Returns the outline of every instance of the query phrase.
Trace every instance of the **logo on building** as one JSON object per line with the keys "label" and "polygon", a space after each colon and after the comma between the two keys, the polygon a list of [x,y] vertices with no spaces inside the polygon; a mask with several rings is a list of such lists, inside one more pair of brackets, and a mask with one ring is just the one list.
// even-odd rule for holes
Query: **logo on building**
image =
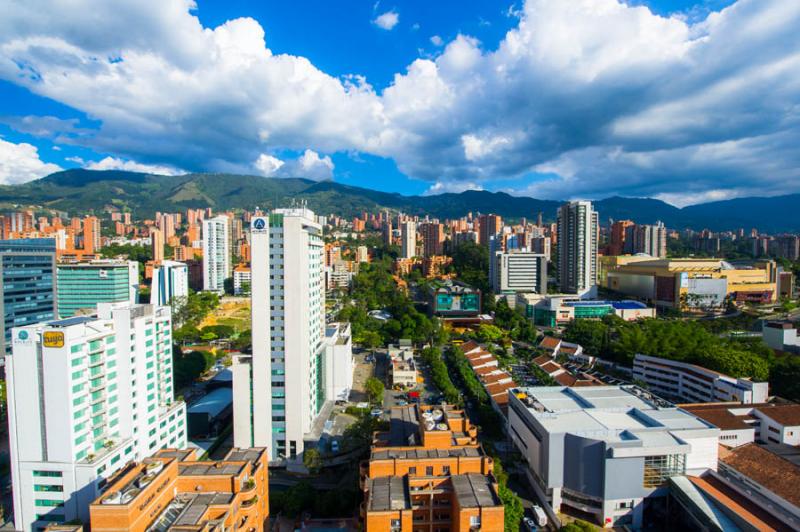
{"label": "logo on building", "polygon": [[64,333],[60,331],[47,331],[43,333],[43,343],[44,347],[53,348],[59,348],[64,346],[65,340]]}
{"label": "logo on building", "polygon": [[252,223],[252,227],[251,231],[254,233],[259,232],[266,232],[267,224],[266,219],[258,217],[254,219]]}
{"label": "logo on building", "polygon": [[28,339],[29,335],[27,331],[25,330],[21,330],[18,334],[18,339],[23,341]]}

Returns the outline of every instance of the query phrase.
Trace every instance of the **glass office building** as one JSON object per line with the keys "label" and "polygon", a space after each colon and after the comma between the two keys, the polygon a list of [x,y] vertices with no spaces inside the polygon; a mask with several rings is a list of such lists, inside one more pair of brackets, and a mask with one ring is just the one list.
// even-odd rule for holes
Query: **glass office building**
{"label": "glass office building", "polygon": [[56,303],[54,283],[56,254],[56,246],[55,239],[36,238],[28,239],[0,240],[0,275],[2,279],[2,295],[0,299],[4,321],[3,326],[2,345],[0,345],[0,356],[10,353],[10,337],[12,328],[54,319],[56,315]]}

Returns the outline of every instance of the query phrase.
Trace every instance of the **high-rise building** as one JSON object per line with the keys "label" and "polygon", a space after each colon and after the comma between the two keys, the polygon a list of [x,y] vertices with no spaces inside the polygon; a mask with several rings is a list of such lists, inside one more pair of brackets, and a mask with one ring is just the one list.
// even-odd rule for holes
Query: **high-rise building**
{"label": "high-rise building", "polygon": [[117,260],[93,260],[95,261],[72,263],[61,263],[57,265],[57,281],[56,286],[58,315],[62,318],[72,317],[80,310],[88,310],[92,313],[96,312],[96,308],[99,303],[109,303],[124,302],[135,305],[138,301],[139,273],[139,263],[135,261]]}
{"label": "high-rise building", "polygon": [[170,308],[147,305],[100,304],[97,317],[76,317],[17,328],[13,332],[13,354],[7,358],[9,425],[15,523],[18,530],[34,530],[53,521],[64,522],[76,519],[89,522],[89,505],[100,493],[106,480],[130,461],[148,457],[163,447],[186,447],[185,404],[174,400]]}
{"label": "high-rise building", "polygon": [[423,254],[425,257],[429,257],[443,254],[444,234],[444,225],[440,223],[428,222],[420,225],[420,230],[423,240]]}
{"label": "high-rise building", "polygon": [[478,223],[479,227],[478,231],[479,235],[479,243],[484,246],[489,246],[490,238],[495,235],[501,232],[503,225],[502,217],[494,214],[487,214],[478,216]]}
{"label": "high-rise building", "polygon": [[356,250],[356,262],[359,263],[365,262],[369,262],[369,252],[367,246],[359,246]]}
{"label": "high-rise building", "polygon": [[401,256],[406,259],[413,258],[416,254],[416,223],[412,221],[404,221],[400,224],[401,230]]}
{"label": "high-rise building", "polygon": [[0,286],[3,308],[3,334],[0,338],[0,357],[10,353],[11,328],[54,319],[56,315],[55,281],[56,275],[56,239],[16,239],[0,241],[0,263],[2,267],[2,280]]}
{"label": "high-rise building", "polygon": [[624,246],[625,253],[632,254],[636,254],[641,253],[649,255],[655,258],[665,258],[667,254],[667,233],[666,228],[662,222],[658,222],[654,225],[635,225],[627,228]]}
{"label": "high-rise building", "polygon": [[85,254],[93,254],[99,251],[101,247],[101,229],[100,220],[94,216],[88,216],[83,219],[83,249]]}
{"label": "high-rise building", "polygon": [[611,227],[611,231],[608,248],[608,255],[620,255],[626,252],[626,246],[627,229],[635,225],[633,221],[629,220],[620,220],[613,223]]}
{"label": "high-rise building", "polygon": [[303,452],[305,435],[311,431],[313,422],[325,402],[325,324],[324,247],[322,229],[313,212],[306,208],[276,209],[268,216],[254,217],[251,222],[251,284],[252,356],[237,357],[233,367],[234,415],[234,443],[237,447],[266,446],[272,460],[280,456],[294,458]]}
{"label": "high-rise building", "polygon": [[204,276],[203,289],[220,293],[224,292],[224,281],[231,276],[230,233],[230,219],[225,215],[203,220],[202,238],[203,248],[203,272]]}
{"label": "high-rise building", "polygon": [[156,229],[151,229],[150,234],[151,246],[153,261],[156,265],[164,260],[164,244],[165,244],[163,231]]}
{"label": "high-rise building", "polygon": [[561,291],[565,293],[574,293],[582,295],[596,290],[598,261],[597,257],[599,233],[598,213],[594,211],[591,201],[574,201],[562,205],[558,210],[557,230],[558,254],[558,276]]}
{"label": "high-rise building", "polygon": [[493,258],[496,264],[494,270],[495,277],[491,279],[494,294],[514,292],[534,292],[540,294],[547,294],[547,260],[546,255],[518,250],[508,252],[496,252]]}
{"label": "high-rise building", "polygon": [[189,277],[188,268],[185,263],[167,260],[163,260],[162,262],[154,267],[153,272],[150,303],[154,305],[164,306],[169,305],[176,298],[183,298],[188,296],[189,290]]}

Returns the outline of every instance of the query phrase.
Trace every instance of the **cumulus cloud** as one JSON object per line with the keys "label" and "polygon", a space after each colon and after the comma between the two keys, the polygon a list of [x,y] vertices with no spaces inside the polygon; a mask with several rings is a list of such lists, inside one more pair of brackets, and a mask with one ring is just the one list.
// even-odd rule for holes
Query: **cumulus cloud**
{"label": "cumulus cloud", "polygon": [[439,47],[443,45],[444,41],[441,36],[437,35],[434,35],[430,37],[430,42],[435,46]]}
{"label": "cumulus cloud", "polygon": [[0,184],[7,185],[24,183],[50,174],[63,169],[57,165],[43,162],[40,158],[36,147],[27,143],[21,143],[17,144],[0,139]]}
{"label": "cumulus cloud", "polygon": [[390,31],[399,23],[399,14],[395,10],[391,10],[377,16],[372,22],[380,28],[385,30]]}
{"label": "cumulus cloud", "polygon": [[[93,162],[89,162],[84,167],[91,170],[120,170],[153,174],[158,175],[179,175],[187,173],[169,166],[144,164],[131,160],[125,160],[118,158],[108,156],[99,161]],[[75,158],[71,159],[77,162],[82,159],[79,158]]]}
{"label": "cumulus cloud", "polygon": [[268,154],[261,154],[254,163],[254,167],[258,173],[266,177],[300,177],[319,181],[333,178],[334,164],[329,156],[321,156],[315,151],[308,149],[300,157],[285,161]]}
{"label": "cumulus cloud", "polygon": [[426,195],[434,195],[446,193],[457,193],[469,190],[484,190],[482,186],[477,183],[457,181],[451,181],[445,182],[437,181],[423,193]]}
{"label": "cumulus cloud", "polygon": [[[509,13],[519,20],[494,50],[468,35],[460,35],[445,44],[436,58],[417,58],[380,91],[359,76],[336,78],[318,69],[307,58],[271,52],[260,24],[249,18],[231,20],[213,28],[201,26],[190,0],[78,0],[78,6],[35,0],[11,3],[0,20],[0,77],[77,109],[101,124],[98,132],[71,141],[130,160],[190,170],[244,169],[267,176],[299,171],[326,176],[334,170],[329,154],[340,151],[361,152],[392,158],[404,174],[435,183],[480,184],[542,172],[552,177],[534,182],[527,192],[545,197],[588,197],[614,194],[700,197],[704,194],[778,193],[800,191],[800,167],[794,147],[800,143],[800,3],[783,0],[739,0],[728,8],[701,16],[657,16],[646,8],[614,0],[529,0]],[[394,9],[375,18],[375,24],[390,30],[400,21]],[[289,150],[304,154],[295,161],[282,161],[271,155]]]}

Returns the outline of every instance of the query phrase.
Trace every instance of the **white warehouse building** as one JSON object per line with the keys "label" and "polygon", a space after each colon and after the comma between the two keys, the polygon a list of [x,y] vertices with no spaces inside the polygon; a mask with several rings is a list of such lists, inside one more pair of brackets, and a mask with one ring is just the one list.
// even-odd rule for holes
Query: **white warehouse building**
{"label": "white warehouse building", "polygon": [[708,470],[716,470],[719,429],[636,387],[596,386],[574,388],[558,387],[519,388],[509,391],[509,430],[512,440],[527,464],[527,473],[534,488],[557,512],[563,505],[593,516],[596,522],[604,526],[624,526],[640,528],[647,497],[666,495],[665,483],[671,475],[696,475]]}
{"label": "white warehouse building", "polygon": [[165,447],[183,448],[187,444],[184,403],[174,400],[172,361],[171,320],[169,307],[113,303],[98,305],[98,316],[74,317],[13,329],[13,354],[7,358],[9,424],[15,524],[18,530],[38,529],[52,522],[64,522],[76,519],[89,522],[89,505],[100,493],[106,479],[131,461],[139,461]]}

